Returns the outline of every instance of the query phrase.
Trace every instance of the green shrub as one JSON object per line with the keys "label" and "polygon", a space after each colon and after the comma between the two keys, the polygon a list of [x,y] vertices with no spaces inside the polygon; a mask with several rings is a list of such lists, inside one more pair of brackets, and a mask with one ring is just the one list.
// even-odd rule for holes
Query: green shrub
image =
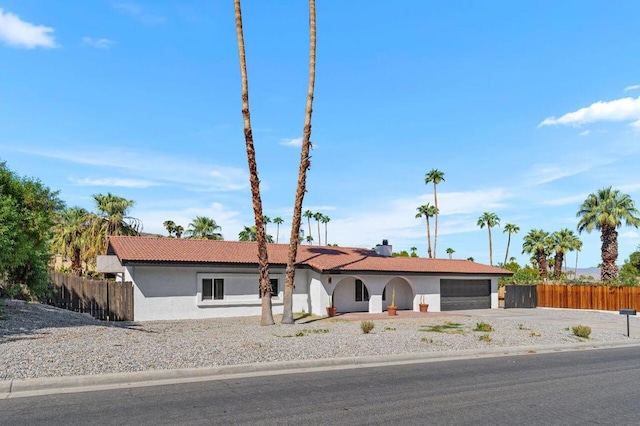
{"label": "green shrub", "polygon": [[492,339],[491,338],[489,334],[484,334],[479,336],[479,340],[482,341],[487,342],[491,342]]}
{"label": "green shrub", "polygon": [[362,321],[360,325],[362,330],[364,334],[368,334],[374,329],[375,325],[372,321]]}
{"label": "green shrub", "polygon": [[591,333],[591,329],[589,326],[579,325],[577,326],[573,326],[572,329],[574,335],[580,337],[585,338],[589,338],[589,337]]}
{"label": "green shrub", "polygon": [[488,323],[482,321],[477,323],[475,328],[474,331],[489,332],[494,331],[493,327]]}

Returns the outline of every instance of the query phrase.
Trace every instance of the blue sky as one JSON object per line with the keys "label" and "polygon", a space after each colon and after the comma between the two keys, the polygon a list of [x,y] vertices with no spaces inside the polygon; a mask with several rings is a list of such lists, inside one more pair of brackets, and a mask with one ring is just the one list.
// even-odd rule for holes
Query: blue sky
{"label": "blue sky", "polygon": [[[488,263],[488,232],[475,224],[483,211],[496,212],[503,224],[516,223],[521,232],[512,239],[511,253],[524,263],[528,257],[520,254],[523,236],[533,227],[553,231],[566,227],[575,230],[577,208],[589,193],[610,184],[640,202],[640,63],[637,1],[465,1],[410,1],[394,7],[387,0],[318,1],[318,55],[312,138],[314,147],[304,208],[329,215],[329,242],[345,246],[371,247],[386,237],[397,251],[415,246],[426,257],[425,224],[414,217],[416,207],[432,199],[432,187],[424,184],[424,174],[435,167],[445,172],[445,181],[437,188],[440,211],[439,258],[449,246],[457,251],[453,256]],[[37,177],[60,194],[67,204],[93,209],[92,194],[111,192],[137,201],[130,214],[143,219],[145,232],[165,233],[162,222],[168,218],[186,227],[197,214],[214,218],[228,241],[253,222],[241,116],[240,81],[232,1],[0,0],[0,159],[18,174]],[[285,218],[279,240],[287,242],[298,164],[308,73],[308,2],[296,0],[243,1],[252,118],[265,214]],[[599,264],[600,234],[582,234],[581,267]],[[632,228],[620,229],[620,262],[640,244],[640,232]],[[494,228],[494,262],[503,260],[506,240],[501,228]]]}

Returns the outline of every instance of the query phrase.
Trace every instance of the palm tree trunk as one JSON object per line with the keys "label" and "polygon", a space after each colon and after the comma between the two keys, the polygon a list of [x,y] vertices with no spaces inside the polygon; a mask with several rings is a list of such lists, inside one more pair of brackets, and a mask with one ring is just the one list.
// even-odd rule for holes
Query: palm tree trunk
{"label": "palm tree trunk", "polygon": [[548,274],[548,270],[546,253],[543,251],[537,251],[537,256],[538,268],[540,276],[544,279],[546,279]]}
{"label": "palm tree trunk", "polygon": [[492,260],[492,245],[491,230],[490,232],[491,226],[487,223],[488,234],[489,238],[489,247],[490,263],[491,267],[493,265]]}
{"label": "palm tree trunk", "polygon": [[317,220],[318,234],[318,244],[320,247],[321,243],[321,237],[320,222],[321,221]]}
{"label": "palm tree trunk", "polygon": [[271,294],[272,289],[269,278],[269,270],[267,249],[258,174],[250,120],[248,88],[248,84],[244,43],[240,0],[234,0],[235,8],[235,16],[240,62],[242,85],[242,111],[248,163],[250,174],[250,182],[257,235],[259,274],[259,286],[262,303],[261,325],[274,325],[272,309]]}
{"label": "palm tree trunk", "polygon": [[564,255],[564,254],[560,252],[556,252],[554,262],[554,279],[560,279],[562,271],[562,266]]}
{"label": "palm tree trunk", "polygon": [[301,153],[297,186],[295,198],[290,241],[287,261],[285,283],[282,324],[293,324],[292,301],[293,291],[295,280],[295,264],[297,253],[303,201],[306,190],[306,172],[310,168],[311,130],[312,108],[314,95],[315,75],[316,47],[316,17],[315,0],[309,0],[310,44],[309,79]]}
{"label": "palm tree trunk", "polygon": [[276,245],[279,241],[279,224],[277,224],[277,230],[276,241]]}
{"label": "palm tree trunk", "polygon": [[618,274],[618,267],[616,263],[618,256],[618,244],[617,239],[618,233],[615,228],[605,226],[602,228],[601,239],[602,243],[601,250],[602,261],[601,274],[601,280],[604,281],[617,278]]}
{"label": "palm tree trunk", "polygon": [[426,216],[426,225],[428,244],[428,256],[429,258],[433,258],[432,254],[431,241],[430,232],[430,228],[428,216]]}
{"label": "palm tree trunk", "polygon": [[504,261],[503,266],[507,264],[508,255],[510,246],[510,242],[511,232],[509,232],[508,235],[508,241],[506,249]]}
{"label": "palm tree trunk", "polygon": [[72,264],[71,268],[72,270],[72,274],[76,276],[81,276],[82,274],[82,260],[81,249],[79,248],[74,248],[73,251],[72,260]]}
{"label": "palm tree trunk", "polygon": [[438,226],[438,218],[439,214],[437,198],[436,183],[434,179],[434,193],[435,215],[435,227],[434,238],[433,253],[433,257],[436,258],[437,256],[437,248]]}
{"label": "palm tree trunk", "polygon": [[328,245],[328,241],[327,234],[328,236],[327,228],[327,224],[325,221],[325,245]]}
{"label": "palm tree trunk", "polygon": [[575,265],[574,280],[577,280],[578,278],[577,274],[578,264],[578,255],[580,250],[576,250],[576,260]]}

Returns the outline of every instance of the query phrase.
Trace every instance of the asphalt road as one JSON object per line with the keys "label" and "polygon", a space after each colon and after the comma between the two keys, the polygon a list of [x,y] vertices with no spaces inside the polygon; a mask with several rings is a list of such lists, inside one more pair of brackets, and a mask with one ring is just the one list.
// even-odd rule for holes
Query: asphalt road
{"label": "asphalt road", "polygon": [[559,353],[451,361],[443,362],[294,374],[103,391],[0,400],[0,425],[126,425],[225,424],[296,425],[327,424],[492,425],[562,425],[603,424],[636,425],[640,423],[640,347],[597,350],[581,350]]}

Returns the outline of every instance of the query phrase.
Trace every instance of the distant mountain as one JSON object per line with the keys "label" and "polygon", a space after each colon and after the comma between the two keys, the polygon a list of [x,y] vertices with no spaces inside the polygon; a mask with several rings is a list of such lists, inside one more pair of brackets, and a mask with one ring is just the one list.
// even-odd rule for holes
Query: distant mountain
{"label": "distant mountain", "polygon": [[[578,268],[577,271],[577,277],[584,276],[590,276],[594,278],[596,280],[600,280],[600,275],[601,273],[600,268],[596,267],[591,267],[589,268]],[[566,269],[563,269],[564,272],[570,272],[572,275],[575,270],[574,268],[570,268]]]}

